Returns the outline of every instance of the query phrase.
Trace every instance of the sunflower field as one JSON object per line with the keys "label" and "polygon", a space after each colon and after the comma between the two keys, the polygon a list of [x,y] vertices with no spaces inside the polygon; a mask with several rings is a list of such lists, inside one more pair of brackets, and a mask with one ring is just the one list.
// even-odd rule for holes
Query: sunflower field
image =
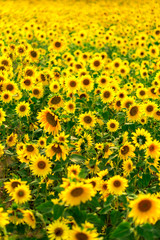
{"label": "sunflower field", "polygon": [[123,240],[160,240],[160,234],[160,84],[160,2],[156,0],[151,1],[147,0],[46,0],[0,0],[0,240],[7,240]]}

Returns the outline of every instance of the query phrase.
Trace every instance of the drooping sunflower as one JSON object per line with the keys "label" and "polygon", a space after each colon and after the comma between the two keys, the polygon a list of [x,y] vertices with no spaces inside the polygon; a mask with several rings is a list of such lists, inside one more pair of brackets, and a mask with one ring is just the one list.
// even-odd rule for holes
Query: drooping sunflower
{"label": "drooping sunflower", "polygon": [[86,184],[79,182],[71,182],[70,186],[63,191],[61,193],[60,198],[67,204],[71,206],[75,206],[80,204],[81,202],[85,203],[86,201],[91,200],[92,196],[96,195],[95,194],[95,192],[92,187],[91,184]]}
{"label": "drooping sunflower", "polygon": [[16,187],[14,192],[12,194],[12,198],[17,204],[21,204],[26,202],[30,200],[31,198],[31,192],[28,185],[21,185],[17,187]]}
{"label": "drooping sunflower", "polygon": [[61,156],[64,161],[66,158],[66,156],[68,152],[66,146],[63,145],[59,143],[52,143],[50,144],[46,147],[46,156],[50,158],[51,160],[53,156],[56,155],[56,160],[60,160]]}
{"label": "drooping sunflower", "polygon": [[115,94],[113,89],[112,89],[108,87],[107,89],[102,90],[101,95],[101,96],[103,103],[109,103],[113,101],[114,99]]}
{"label": "drooping sunflower", "polygon": [[90,112],[82,114],[79,116],[79,123],[85,127],[83,128],[89,129],[93,127],[94,127],[95,123],[96,123],[95,116]]}
{"label": "drooping sunflower", "polygon": [[2,108],[0,108],[0,125],[2,125],[2,122],[6,121],[5,120],[6,115],[5,110],[4,112]]}
{"label": "drooping sunflower", "polygon": [[138,121],[142,113],[141,110],[140,106],[138,104],[135,104],[131,105],[128,111],[128,120],[131,121]]}
{"label": "drooping sunflower", "polygon": [[55,108],[56,109],[62,106],[63,105],[63,101],[61,96],[60,95],[56,95],[52,97],[49,99],[48,105]]}
{"label": "drooping sunflower", "polygon": [[24,219],[25,223],[26,223],[33,229],[35,229],[36,225],[36,220],[34,215],[32,211],[28,210],[25,210],[24,213]]}
{"label": "drooping sunflower", "polygon": [[125,142],[121,148],[120,147],[119,155],[121,159],[125,160],[129,157],[134,157],[135,155],[134,150],[135,152],[135,147],[129,142]]}
{"label": "drooping sunflower", "polygon": [[132,217],[136,224],[143,224],[147,223],[154,224],[159,220],[160,212],[160,200],[156,198],[157,197],[150,194],[140,194],[137,199],[130,201],[129,208],[130,206],[131,210],[129,214],[129,217]]}
{"label": "drooping sunflower", "polygon": [[150,140],[151,142],[151,136],[149,132],[142,128],[143,129],[138,128],[135,133],[132,133],[133,137],[132,136],[133,142],[137,148],[138,147],[140,150],[143,149],[147,148],[147,144]]}
{"label": "drooping sunflower", "polygon": [[119,122],[117,120],[111,119],[107,122],[107,127],[110,132],[114,132],[117,131],[117,130],[119,126]]}
{"label": "drooping sunflower", "polygon": [[128,185],[128,180],[125,178],[118,175],[116,175],[112,177],[108,180],[108,190],[111,194],[120,195],[123,193]]}
{"label": "drooping sunflower", "polygon": [[152,140],[154,141],[149,141],[147,144],[146,156],[148,157],[149,156],[153,157],[151,158],[155,158],[159,156],[160,156],[160,142],[156,140]]}
{"label": "drooping sunflower", "polygon": [[70,234],[70,239],[73,240],[98,240],[99,238],[97,233],[94,229],[90,228],[92,229],[85,228],[81,228],[77,226],[75,226],[72,230]]}
{"label": "drooping sunflower", "polygon": [[129,175],[131,171],[135,168],[133,165],[133,163],[131,159],[130,159],[123,161],[123,167],[124,175]]}
{"label": "drooping sunflower", "polygon": [[15,145],[17,141],[17,134],[12,133],[12,134],[8,136],[6,142],[9,147],[11,147]]}
{"label": "drooping sunflower", "polygon": [[46,177],[51,171],[51,163],[46,157],[39,154],[35,156],[31,159],[31,163],[30,168],[31,169],[33,174],[39,176]]}
{"label": "drooping sunflower", "polygon": [[22,101],[24,102],[19,102],[21,103],[17,104],[16,108],[16,112],[19,116],[20,117],[28,116],[30,113],[30,107],[28,102]]}
{"label": "drooping sunflower", "polygon": [[55,135],[61,130],[61,127],[59,121],[58,116],[53,113],[49,108],[45,108],[45,109],[40,112],[39,111],[38,117],[37,117],[40,123],[41,127],[44,127],[44,130],[47,132],[51,133]]}
{"label": "drooping sunflower", "polygon": [[66,224],[66,223],[63,222],[58,219],[59,220],[56,220],[47,227],[48,236],[50,240],[68,240],[70,237],[70,232],[71,232],[69,228]]}

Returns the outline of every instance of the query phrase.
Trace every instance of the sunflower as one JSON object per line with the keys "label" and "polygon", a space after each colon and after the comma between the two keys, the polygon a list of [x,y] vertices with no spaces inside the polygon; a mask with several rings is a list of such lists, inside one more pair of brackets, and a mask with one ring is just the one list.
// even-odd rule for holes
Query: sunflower
{"label": "sunflower", "polygon": [[101,70],[103,66],[103,62],[101,58],[99,57],[94,57],[90,62],[90,68],[95,71],[100,71]]}
{"label": "sunflower", "polygon": [[117,130],[119,126],[119,122],[113,119],[110,119],[107,123],[107,127],[110,132],[114,132],[117,131]]}
{"label": "sunflower", "polygon": [[99,177],[91,177],[93,178],[86,179],[85,183],[93,185],[92,186],[92,188],[95,189],[93,190],[97,192],[97,191],[99,188],[99,184],[101,180]]}
{"label": "sunflower", "polygon": [[65,104],[65,108],[63,109],[65,109],[67,113],[74,113],[76,108],[76,106],[74,102],[70,100],[71,101],[66,102]]}
{"label": "sunflower", "polygon": [[91,200],[92,196],[96,195],[95,194],[95,192],[90,184],[86,184],[79,182],[71,182],[70,186],[63,191],[62,191],[60,196],[64,203],[65,201],[67,205],[74,206],[78,205],[82,202],[84,203],[89,200]]}
{"label": "sunflower", "polygon": [[62,132],[59,134],[57,134],[56,138],[55,136],[55,140],[58,144],[59,143],[66,145],[68,145],[66,144],[70,141],[66,139],[69,137],[69,134],[67,135],[66,136],[64,131]]}
{"label": "sunflower", "polygon": [[51,174],[51,163],[46,157],[39,154],[35,156],[31,159],[31,163],[30,168],[31,169],[33,174],[39,176],[46,177],[50,172]]}
{"label": "sunflower", "polygon": [[22,204],[30,200],[31,198],[31,191],[29,190],[29,186],[27,185],[21,185],[17,187],[16,187],[14,192],[12,194],[12,199],[18,204]]}
{"label": "sunflower", "polygon": [[33,229],[35,229],[36,225],[36,220],[34,215],[32,211],[28,210],[24,210],[24,219],[25,223],[26,223]]}
{"label": "sunflower", "polygon": [[44,108],[46,109],[40,111],[38,115],[38,119],[40,123],[41,127],[44,127],[44,130],[47,132],[51,133],[55,135],[61,130],[61,127],[59,121],[58,116],[53,113],[49,108]]}
{"label": "sunflower", "polygon": [[68,77],[65,83],[66,88],[70,90],[72,92],[76,92],[79,88],[79,82],[77,78],[75,77]]}
{"label": "sunflower", "polygon": [[119,155],[121,159],[125,160],[129,157],[134,157],[135,156],[134,151],[135,151],[135,147],[129,142],[125,142],[121,148],[120,147]]}
{"label": "sunflower", "polygon": [[65,45],[64,41],[58,40],[56,40],[54,41],[52,47],[53,45],[53,49],[55,52],[59,52],[63,51],[64,47],[65,49]]}
{"label": "sunflower", "polygon": [[35,157],[38,153],[38,149],[36,145],[36,144],[31,143],[27,143],[25,146],[24,151],[23,149],[23,154],[27,156],[29,158],[33,156]]}
{"label": "sunflower", "polygon": [[59,220],[56,220],[47,227],[48,236],[50,240],[68,240],[70,237],[70,231],[69,227],[66,225],[67,224],[63,222],[58,219]]}
{"label": "sunflower", "polygon": [[103,148],[104,154],[103,158],[107,158],[113,153],[110,149],[111,145],[112,146],[114,145],[111,143],[105,143],[104,146],[104,150]]}
{"label": "sunflower", "polygon": [[0,157],[3,156],[4,152],[4,147],[1,143],[0,145]]}
{"label": "sunflower", "polygon": [[131,159],[129,159],[124,161],[123,162],[123,167],[124,175],[129,175],[131,171],[135,168],[133,165],[133,161],[132,163]]}
{"label": "sunflower", "polygon": [[148,157],[149,156],[153,157],[151,158],[155,158],[159,156],[160,156],[160,142],[156,140],[152,140],[154,141],[149,141],[147,144],[146,156]]}
{"label": "sunflower", "polygon": [[81,170],[81,167],[79,165],[73,164],[67,168],[68,174],[67,176],[69,176],[67,177],[73,179],[74,178],[78,179],[78,176]]}
{"label": "sunflower", "polygon": [[111,194],[120,195],[123,193],[128,185],[128,180],[118,175],[114,175],[116,176],[111,177],[108,181],[107,187],[108,185],[108,190]]}
{"label": "sunflower", "polygon": [[61,96],[60,95],[56,95],[52,97],[49,99],[48,105],[55,108],[56,109],[62,106],[63,105],[63,101]]}
{"label": "sunflower", "polygon": [[150,140],[151,142],[151,136],[149,132],[142,128],[143,129],[138,128],[135,133],[132,133],[133,137],[132,136],[133,143],[134,143],[136,147],[138,147],[140,150],[143,149],[147,148],[147,144]]}
{"label": "sunflower", "polygon": [[139,105],[138,104],[135,104],[131,105],[128,111],[128,120],[131,121],[135,121],[139,120],[139,119],[141,115],[141,109]]}
{"label": "sunflower", "polygon": [[80,84],[82,89],[86,91],[91,91],[93,88],[94,84],[93,80],[90,75],[84,75],[86,76],[82,76],[80,79]]}
{"label": "sunflower", "polygon": [[5,81],[3,85],[3,90],[5,91],[9,91],[13,96],[15,94],[17,90],[17,86],[15,82],[7,80],[8,81]]}
{"label": "sunflower", "polygon": [[16,107],[16,112],[19,116],[20,117],[28,116],[30,113],[30,107],[28,102],[22,101],[24,102],[20,102]]}
{"label": "sunflower", "polygon": [[53,143],[49,144],[46,148],[46,152],[47,158],[48,156],[51,160],[53,156],[56,155],[56,160],[60,160],[61,157],[64,161],[66,159],[66,155],[68,154],[67,148],[63,145],[58,143]]}
{"label": "sunflower", "polygon": [[6,142],[9,147],[11,147],[15,145],[17,141],[17,134],[12,133],[12,134],[8,136]]}
{"label": "sunflower", "polygon": [[38,61],[39,55],[38,51],[37,51],[34,49],[29,49],[28,53],[29,57],[32,61],[33,62],[37,62]]}
{"label": "sunflower", "polygon": [[157,109],[158,108],[157,104],[156,104],[153,102],[148,101],[144,106],[143,108],[144,108],[145,115],[149,117],[152,117],[154,113]]}
{"label": "sunflower", "polygon": [[158,121],[160,121],[160,110],[158,108],[155,112],[154,110],[153,116],[155,120],[156,119]]}
{"label": "sunflower", "polygon": [[5,120],[6,115],[5,110],[4,112],[2,108],[0,108],[0,125],[2,125],[2,122],[6,121]]}
{"label": "sunflower", "polygon": [[24,73],[26,77],[34,77],[35,75],[35,71],[33,67],[29,66],[24,69]]}
{"label": "sunflower", "polygon": [[109,88],[103,90],[102,89],[101,96],[103,103],[109,103],[113,101],[114,99],[114,94],[115,96],[114,91],[114,90],[108,87]]}
{"label": "sunflower", "polygon": [[158,46],[154,45],[156,46],[150,46],[149,49],[149,53],[151,57],[156,58],[159,56],[159,50]]}
{"label": "sunflower", "polygon": [[106,88],[109,82],[109,79],[105,76],[101,75],[103,76],[100,76],[97,80],[98,84],[100,88]]}
{"label": "sunflower", "polygon": [[46,138],[44,137],[40,137],[38,141],[38,144],[40,148],[45,148],[46,146]]}
{"label": "sunflower", "polygon": [[79,123],[85,127],[83,128],[89,129],[93,127],[94,127],[94,126],[96,122],[94,115],[90,112],[82,114],[79,116]]}
{"label": "sunflower", "polygon": [[4,103],[8,103],[12,101],[12,93],[9,92],[11,91],[3,91],[1,94],[1,99]]}
{"label": "sunflower", "polygon": [[132,106],[135,102],[136,101],[132,98],[134,97],[127,97],[127,96],[123,98],[121,106],[122,108],[129,109],[131,105]]}
{"label": "sunflower", "polygon": [[147,223],[154,224],[159,220],[160,212],[160,200],[156,198],[157,197],[150,194],[140,194],[137,199],[130,201],[129,208],[130,206],[131,210],[129,214],[129,217],[133,217],[133,219],[137,225],[139,224],[143,224]]}
{"label": "sunflower", "polygon": [[27,182],[22,182],[21,179],[12,179],[8,182],[4,182],[4,187],[10,195],[15,191],[15,188],[21,185],[26,183]]}
{"label": "sunflower", "polygon": [[52,81],[49,86],[50,91],[55,93],[59,92],[60,88],[60,86],[58,82],[54,81]]}
{"label": "sunflower", "polygon": [[31,97],[35,97],[35,98],[39,99],[43,97],[43,91],[44,93],[42,85],[40,84],[36,86],[31,87],[33,88],[32,89]]}
{"label": "sunflower", "polygon": [[81,228],[77,226],[75,226],[72,230],[70,234],[70,239],[73,240],[98,240],[99,238],[97,233],[93,228],[89,229],[88,228],[84,228],[84,225],[83,228]]}
{"label": "sunflower", "polygon": [[8,213],[3,211],[3,209],[4,208],[0,207],[0,227],[3,228],[8,224],[9,224],[9,220]]}
{"label": "sunflower", "polygon": [[32,90],[32,89],[34,82],[33,78],[30,77],[27,77],[23,78],[20,82],[21,88],[24,90]]}
{"label": "sunflower", "polygon": [[139,88],[138,90],[137,88],[136,94],[139,99],[143,99],[142,100],[147,98],[147,92],[148,92],[147,88]]}

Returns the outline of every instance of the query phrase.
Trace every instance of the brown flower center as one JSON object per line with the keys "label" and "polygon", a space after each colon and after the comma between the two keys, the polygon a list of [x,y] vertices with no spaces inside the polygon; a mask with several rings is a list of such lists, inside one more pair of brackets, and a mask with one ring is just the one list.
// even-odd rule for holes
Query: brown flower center
{"label": "brown flower center", "polygon": [[31,85],[31,81],[28,79],[24,81],[24,84],[27,86]]}
{"label": "brown flower center", "polygon": [[75,87],[76,85],[76,81],[73,81],[73,79],[70,83],[71,88],[72,87]]}
{"label": "brown flower center", "polygon": [[37,56],[37,52],[35,51],[31,51],[30,53],[33,58],[36,58]]}
{"label": "brown flower center", "polygon": [[156,115],[159,116],[160,116],[160,111],[156,111]]}
{"label": "brown flower center", "polygon": [[61,237],[62,236],[64,231],[63,230],[63,229],[58,227],[58,228],[55,229],[54,232],[57,237]]}
{"label": "brown flower center", "polygon": [[148,113],[149,112],[152,112],[154,108],[153,107],[152,105],[148,105],[146,109]]}
{"label": "brown flower center", "polygon": [[22,197],[26,194],[25,193],[23,190],[19,190],[18,192],[18,196],[21,197]]}
{"label": "brown flower center", "polygon": [[141,96],[144,96],[145,95],[145,91],[143,90],[141,90],[140,93]]}
{"label": "brown flower center", "polygon": [[13,136],[9,137],[8,141],[11,142],[13,141]]}
{"label": "brown flower center", "polygon": [[151,144],[149,148],[149,149],[151,152],[155,150],[155,148],[154,144]]}
{"label": "brown flower center", "polygon": [[19,186],[20,185],[22,185],[17,181],[15,181],[11,183],[11,185],[13,189]]}
{"label": "brown flower center", "polygon": [[111,128],[115,128],[116,125],[113,123],[111,123],[110,126]]}
{"label": "brown flower center", "polygon": [[40,92],[38,89],[34,89],[33,92],[34,95],[38,95]]}
{"label": "brown flower center", "polygon": [[58,153],[61,154],[62,152],[62,151],[59,145],[58,146],[58,147],[53,146],[51,147],[54,153],[55,152],[57,155]]}
{"label": "brown flower center", "polygon": [[55,47],[57,48],[61,47],[61,43],[57,41],[56,43],[55,41]]}
{"label": "brown flower center", "polygon": [[113,184],[115,187],[120,187],[121,186],[121,182],[119,180],[115,180]]}
{"label": "brown flower center", "polygon": [[48,112],[46,115],[46,119],[48,123],[54,127],[58,126],[57,125],[57,120],[55,120],[55,116]]}
{"label": "brown flower center", "polygon": [[33,75],[33,71],[30,69],[29,68],[26,72],[27,77],[28,76],[32,76]]}
{"label": "brown flower center", "polygon": [[146,199],[147,200],[141,200],[138,205],[138,209],[142,212],[147,212],[149,209],[150,211],[150,209],[152,206],[152,204],[150,200]]}
{"label": "brown flower center", "polygon": [[6,93],[4,96],[4,99],[8,99],[9,97],[8,93],[7,95]]}
{"label": "brown flower center", "polygon": [[82,195],[84,191],[82,187],[78,187],[76,188],[71,191],[71,195],[74,197],[78,197]]}
{"label": "brown flower center", "polygon": [[123,146],[122,150],[121,148],[121,153],[122,155],[126,155],[129,151],[129,147],[127,146]]}
{"label": "brown flower center", "polygon": [[46,165],[46,163],[45,162],[41,160],[41,161],[38,162],[38,168],[41,169],[45,169]]}
{"label": "brown flower center", "polygon": [[19,109],[21,112],[25,112],[26,108],[27,107],[23,105],[22,106],[21,105]]}
{"label": "brown flower center", "polygon": [[54,96],[51,100],[52,105],[53,104],[57,104],[61,102],[61,97],[57,96]]}
{"label": "brown flower center", "polygon": [[88,79],[84,79],[83,82],[84,85],[89,85],[90,81]]}
{"label": "brown flower center", "polygon": [[73,104],[69,104],[68,108],[69,106],[69,109],[73,109],[74,108]]}
{"label": "brown flower center", "polygon": [[14,88],[12,84],[8,84],[6,88],[8,91],[12,91]]}
{"label": "brown flower center", "polygon": [[100,65],[100,61],[96,60],[95,62],[94,60],[94,66],[97,67]]}
{"label": "brown flower center", "polygon": [[90,124],[92,122],[92,118],[89,116],[85,116],[84,118],[84,122],[88,124]]}
{"label": "brown flower center", "polygon": [[103,95],[105,98],[109,98],[110,96],[110,92],[109,91],[105,91]]}
{"label": "brown flower center", "polygon": [[3,60],[2,63],[3,65],[8,66],[9,64],[7,60]]}
{"label": "brown flower center", "polygon": [[104,78],[102,78],[101,81],[102,84],[106,83],[106,79]]}
{"label": "brown flower center", "polygon": [[27,152],[33,152],[34,151],[34,147],[32,145],[28,145],[27,148]]}
{"label": "brown flower center", "polygon": [[138,108],[139,107],[135,106],[131,108],[130,113],[131,116],[135,116],[138,112]]}

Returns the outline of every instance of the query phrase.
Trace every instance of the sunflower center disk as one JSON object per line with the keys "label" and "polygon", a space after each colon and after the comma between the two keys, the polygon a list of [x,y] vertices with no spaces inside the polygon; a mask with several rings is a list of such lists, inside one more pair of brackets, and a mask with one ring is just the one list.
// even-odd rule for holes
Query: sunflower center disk
{"label": "sunflower center disk", "polygon": [[17,187],[19,186],[17,185],[21,185],[18,181],[14,181],[14,183],[13,181],[11,185],[13,189]]}
{"label": "sunflower center disk", "polygon": [[18,193],[19,198],[20,197],[23,197],[25,194],[23,190],[20,190]]}
{"label": "sunflower center disk", "polygon": [[40,169],[44,169],[46,167],[46,163],[43,161],[39,161],[38,164],[38,168]]}
{"label": "sunflower center disk", "polygon": [[89,124],[90,123],[92,122],[92,118],[89,116],[85,116],[84,118],[84,122]]}
{"label": "sunflower center disk", "polygon": [[48,112],[46,115],[46,120],[47,118],[48,123],[54,127],[58,126],[57,125],[57,121],[55,121],[55,118],[53,114],[52,116],[52,114]]}
{"label": "sunflower center disk", "polygon": [[62,236],[63,232],[63,229],[61,228],[56,228],[54,232],[57,237],[58,237]]}
{"label": "sunflower center disk", "polygon": [[135,106],[131,108],[130,113],[131,116],[135,116],[138,112],[138,108]]}
{"label": "sunflower center disk", "polygon": [[152,205],[150,200],[142,200],[138,205],[138,209],[142,212],[146,212],[150,209]]}
{"label": "sunflower center disk", "polygon": [[126,155],[129,151],[129,147],[128,146],[124,146],[122,150],[121,149],[121,154],[124,155]]}
{"label": "sunflower center disk", "polygon": [[77,233],[76,235],[76,239],[79,240],[88,240],[89,239],[87,235],[84,233]]}
{"label": "sunflower center disk", "polygon": [[120,187],[121,186],[121,182],[119,180],[115,180],[113,184],[115,187]]}
{"label": "sunflower center disk", "polygon": [[71,195],[74,197],[78,197],[82,195],[84,190],[82,189],[84,188],[78,187],[76,188],[71,191]]}

